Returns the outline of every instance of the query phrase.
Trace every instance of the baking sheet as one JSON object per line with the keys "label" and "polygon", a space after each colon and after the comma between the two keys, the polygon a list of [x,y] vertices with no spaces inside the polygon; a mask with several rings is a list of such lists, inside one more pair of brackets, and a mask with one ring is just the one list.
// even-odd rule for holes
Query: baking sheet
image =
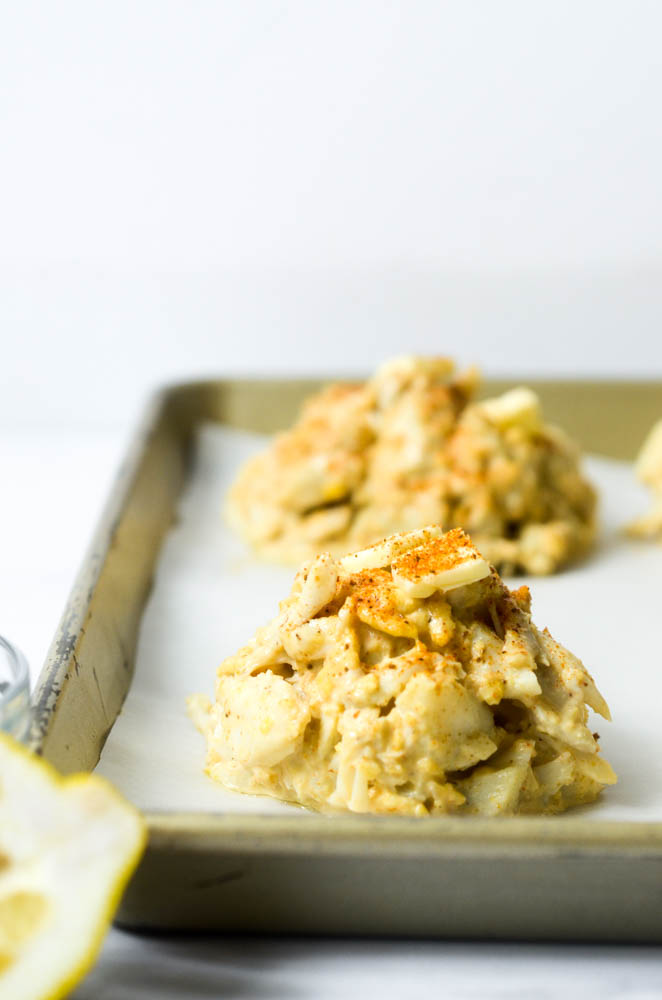
{"label": "baking sheet", "polygon": [[[259,563],[220,518],[222,499],[242,462],[266,445],[263,436],[205,424],[198,431],[191,474],[179,506],[179,517],[162,548],[153,589],[141,625],[134,680],[121,712],[110,733],[97,768],[144,811],[189,811],[303,815],[305,811],[267,798],[238,795],[222,788],[203,774],[204,744],[186,714],[185,696],[198,690],[212,695],[216,664],[243,644],[276,613],[279,600],[289,592],[294,570]],[[597,804],[566,814],[601,820],[662,820],[662,737],[659,716],[662,699],[662,646],[658,638],[662,615],[662,546],[626,540],[620,529],[625,522],[646,509],[647,498],[627,464],[590,456],[585,467],[601,494],[601,532],[599,544],[589,561],[553,577],[528,579],[533,595],[533,619],[539,627],[547,626],[555,637],[584,660],[610,705],[614,721],[610,724],[594,716],[592,725],[600,731],[602,749],[619,776],[619,784],[607,790]]]}

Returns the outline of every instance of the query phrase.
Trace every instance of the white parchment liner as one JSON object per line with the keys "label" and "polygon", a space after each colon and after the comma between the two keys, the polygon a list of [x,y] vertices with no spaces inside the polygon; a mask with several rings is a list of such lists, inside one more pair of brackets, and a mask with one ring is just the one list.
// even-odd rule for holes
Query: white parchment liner
{"label": "white parchment liner", "polygon": [[[265,437],[208,425],[200,429],[191,476],[181,500],[178,521],[167,538],[160,557],[154,587],[143,618],[134,680],[122,711],[109,736],[97,768],[143,810],[166,810],[302,814],[300,810],[273,800],[230,793],[203,775],[204,743],[186,715],[185,698],[191,692],[213,693],[216,664],[241,646],[276,613],[278,601],[289,592],[294,570],[258,563],[221,517],[223,498],[241,463],[265,445]],[[590,725],[600,733],[603,752],[619,776],[619,785],[607,789],[598,803],[580,810],[587,818],[662,820],[662,546],[630,541],[619,531],[624,523],[645,509],[646,500],[629,464],[591,457],[585,467],[601,494],[601,533],[598,547],[586,563],[549,578],[517,579],[532,586],[534,620],[584,661],[611,707],[613,723],[594,716]]]}

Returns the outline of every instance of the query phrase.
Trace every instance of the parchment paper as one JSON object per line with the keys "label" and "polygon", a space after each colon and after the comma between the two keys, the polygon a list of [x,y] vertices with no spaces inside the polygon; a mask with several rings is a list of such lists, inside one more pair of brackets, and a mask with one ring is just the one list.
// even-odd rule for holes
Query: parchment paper
{"label": "parchment paper", "polygon": [[[259,563],[226,525],[221,515],[223,498],[241,463],[265,445],[265,437],[208,425],[199,431],[191,476],[180,503],[179,518],[165,542],[141,628],[134,679],[123,708],[109,736],[97,768],[142,810],[166,810],[304,814],[301,810],[267,798],[231,794],[203,774],[204,744],[186,713],[185,698],[191,692],[213,693],[215,668],[222,659],[239,648],[276,613],[278,601],[288,593],[295,570]],[[619,776],[619,784],[606,790],[599,802],[581,811],[592,818],[662,820],[662,546],[628,540],[619,532],[623,524],[646,508],[647,499],[628,464],[590,457],[585,467],[601,494],[601,537],[595,551],[584,564],[549,578],[527,579],[533,594],[533,619],[584,661],[610,705],[614,722],[608,723],[594,715],[591,724],[601,735],[602,750]]]}

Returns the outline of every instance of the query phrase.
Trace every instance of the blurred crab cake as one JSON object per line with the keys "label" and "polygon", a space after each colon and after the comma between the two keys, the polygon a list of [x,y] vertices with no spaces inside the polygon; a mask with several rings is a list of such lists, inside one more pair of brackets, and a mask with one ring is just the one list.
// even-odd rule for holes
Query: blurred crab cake
{"label": "blurred crab cake", "polygon": [[493,399],[472,403],[479,379],[474,371],[457,376],[449,359],[404,358],[385,363],[369,381],[358,385],[332,384],[307,402],[295,427],[277,436],[269,448],[246,464],[229,494],[228,512],[232,523],[262,557],[295,564],[323,550],[336,555],[365,546],[392,533],[409,531],[434,522],[448,529],[459,525],[469,531],[484,555],[503,572],[550,573],[587,550],[595,534],[595,493],[581,473],[578,449],[562,431],[544,424],[536,395],[523,387]]}
{"label": "blurred crab cake", "polygon": [[632,537],[650,538],[662,541],[662,419],[652,427],[646,438],[637,457],[635,468],[639,480],[650,489],[652,496],[652,507],[648,513],[631,523],[627,528]]}

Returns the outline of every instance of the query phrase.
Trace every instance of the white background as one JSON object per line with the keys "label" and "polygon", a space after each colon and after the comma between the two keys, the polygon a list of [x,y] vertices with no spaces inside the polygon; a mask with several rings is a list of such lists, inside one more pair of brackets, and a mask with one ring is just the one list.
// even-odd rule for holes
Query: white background
{"label": "white background", "polygon": [[404,350],[448,352],[493,372],[662,375],[662,115],[662,6],[654,0],[475,0],[465,3],[424,0],[289,0],[114,0],[26,0],[2,4],[0,16],[0,420],[115,425],[133,418],[147,389],[158,382],[211,372],[366,371],[380,358]]}
{"label": "white background", "polygon": [[[653,0],[479,0],[456,2],[145,0],[0,0],[0,629],[23,646],[37,672],[129,431],[147,392],[162,381],[215,373],[367,371],[388,354],[414,350],[449,353],[496,373],[662,376],[662,58],[662,5]],[[650,999],[662,995],[660,950],[426,943],[143,940],[114,931],[95,971],[77,995],[82,999],[250,996],[509,997]]]}

